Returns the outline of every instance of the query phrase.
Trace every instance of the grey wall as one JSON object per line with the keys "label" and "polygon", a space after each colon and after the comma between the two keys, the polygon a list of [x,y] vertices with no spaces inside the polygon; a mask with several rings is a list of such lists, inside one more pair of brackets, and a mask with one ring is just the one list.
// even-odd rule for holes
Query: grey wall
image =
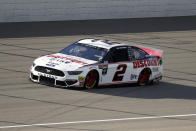
{"label": "grey wall", "polygon": [[156,17],[179,16],[183,16],[196,15],[196,0],[0,0],[0,22],[13,22],[36,21],[45,21],[68,20],[75,20],[98,19],[102,19],[123,18],[133,18],[152,17]]}

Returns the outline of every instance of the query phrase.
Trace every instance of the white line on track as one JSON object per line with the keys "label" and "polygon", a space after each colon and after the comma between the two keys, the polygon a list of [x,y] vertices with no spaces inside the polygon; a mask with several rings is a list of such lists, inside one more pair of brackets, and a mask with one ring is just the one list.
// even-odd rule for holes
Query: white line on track
{"label": "white line on track", "polygon": [[47,126],[58,125],[76,124],[91,123],[106,122],[122,121],[133,120],[137,120],[152,119],[168,118],[175,118],[192,116],[196,116],[196,114],[186,114],[182,115],[175,115],[159,116],[155,116],[143,117],[127,118],[111,119],[97,120],[81,121],[64,122],[53,123],[49,123],[35,124],[27,124],[21,125],[5,126],[0,126],[0,130],[1,129],[16,128],[29,127]]}

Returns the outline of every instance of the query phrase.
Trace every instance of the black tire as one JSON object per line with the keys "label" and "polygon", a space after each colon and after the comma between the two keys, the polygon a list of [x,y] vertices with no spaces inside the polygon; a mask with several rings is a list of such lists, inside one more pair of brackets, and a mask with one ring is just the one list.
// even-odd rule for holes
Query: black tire
{"label": "black tire", "polygon": [[146,69],[142,70],[142,71],[139,76],[138,83],[138,85],[143,86],[144,86],[148,85],[149,81],[149,80],[151,73],[150,69]]}
{"label": "black tire", "polygon": [[85,89],[89,89],[96,88],[97,87],[99,78],[98,75],[97,71],[93,70],[91,71],[87,74],[85,81],[84,86]]}

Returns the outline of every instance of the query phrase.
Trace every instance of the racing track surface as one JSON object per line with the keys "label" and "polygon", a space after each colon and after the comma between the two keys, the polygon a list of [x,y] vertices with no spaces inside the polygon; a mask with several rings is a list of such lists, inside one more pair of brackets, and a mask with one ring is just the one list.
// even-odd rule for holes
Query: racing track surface
{"label": "racing track surface", "polygon": [[[126,131],[130,130],[139,131],[183,131],[187,130],[192,131],[196,130],[196,41],[196,29],[190,30],[168,31],[164,31],[129,33],[91,34],[93,35],[74,35],[35,37],[5,38],[0,38],[0,131],[76,131],[118,131],[122,130]],[[33,61],[36,57],[58,51],[73,42],[86,37],[101,38],[124,42],[136,42],[142,45],[158,48],[164,50],[164,77],[160,84],[146,87],[138,87],[134,85],[118,87],[107,87],[100,89],[85,90],[65,89],[50,87],[33,83],[28,80],[29,68]],[[41,126],[31,124],[45,124]]]}

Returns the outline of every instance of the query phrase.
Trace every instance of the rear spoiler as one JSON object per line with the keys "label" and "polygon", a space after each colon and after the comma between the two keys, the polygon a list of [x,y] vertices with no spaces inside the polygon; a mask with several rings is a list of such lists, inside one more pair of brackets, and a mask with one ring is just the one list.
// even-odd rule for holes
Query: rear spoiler
{"label": "rear spoiler", "polygon": [[137,46],[139,48],[143,50],[150,55],[162,57],[163,51],[158,49],[152,48],[147,48],[149,47],[145,48],[147,47]]}

